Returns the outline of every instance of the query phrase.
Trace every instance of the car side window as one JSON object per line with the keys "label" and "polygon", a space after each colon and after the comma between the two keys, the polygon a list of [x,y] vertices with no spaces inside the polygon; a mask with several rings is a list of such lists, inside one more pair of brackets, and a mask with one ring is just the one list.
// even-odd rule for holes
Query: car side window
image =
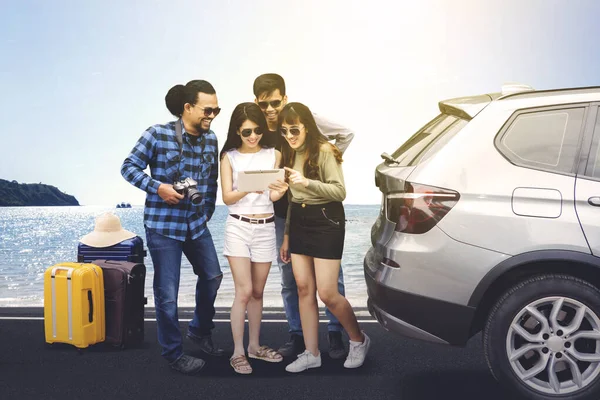
{"label": "car side window", "polygon": [[[596,148],[591,150],[595,153],[593,162],[593,166],[591,172],[591,176],[595,178],[600,179],[600,144],[595,138],[594,142],[596,143]],[[600,113],[598,113],[595,124],[594,133],[594,137],[600,136]]]}
{"label": "car side window", "polygon": [[575,108],[555,109],[546,111],[522,112],[516,116],[497,141],[498,149],[514,164],[525,167],[561,173],[573,173],[575,164],[579,151],[585,108]]}

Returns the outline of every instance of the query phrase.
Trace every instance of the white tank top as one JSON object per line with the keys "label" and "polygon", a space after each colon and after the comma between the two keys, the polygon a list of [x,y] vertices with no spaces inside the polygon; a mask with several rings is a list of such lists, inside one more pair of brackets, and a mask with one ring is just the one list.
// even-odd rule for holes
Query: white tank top
{"label": "white tank top", "polygon": [[[241,153],[236,149],[231,150],[226,153],[231,165],[232,169],[233,182],[232,189],[237,191],[238,183],[238,171],[274,169],[276,160],[275,148],[262,148],[257,153]],[[262,194],[250,193],[245,196],[237,202],[228,206],[229,213],[241,215],[246,214],[264,214],[273,213],[273,203],[270,199],[270,190],[266,190]]]}

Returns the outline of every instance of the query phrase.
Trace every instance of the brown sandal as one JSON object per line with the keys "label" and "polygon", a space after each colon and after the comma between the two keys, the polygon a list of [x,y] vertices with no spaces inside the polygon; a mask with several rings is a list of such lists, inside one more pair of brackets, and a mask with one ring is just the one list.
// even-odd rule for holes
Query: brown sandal
{"label": "brown sandal", "polygon": [[232,357],[230,360],[230,364],[236,373],[243,374],[251,374],[252,372],[252,368],[245,355],[238,355],[240,356]]}
{"label": "brown sandal", "polygon": [[275,363],[283,361],[283,357],[280,353],[273,349],[272,349],[265,345],[260,347],[256,353],[252,353],[248,352],[249,358],[258,359],[269,362]]}

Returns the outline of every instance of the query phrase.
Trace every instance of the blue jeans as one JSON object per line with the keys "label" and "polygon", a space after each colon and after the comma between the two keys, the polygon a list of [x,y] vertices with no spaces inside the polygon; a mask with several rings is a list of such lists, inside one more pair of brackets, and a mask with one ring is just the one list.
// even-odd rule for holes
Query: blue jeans
{"label": "blue jeans", "polygon": [[[299,307],[299,300],[296,282],[294,277],[291,263],[284,263],[279,256],[279,250],[282,244],[285,230],[285,218],[275,216],[277,248],[278,252],[278,263],[281,275],[282,296],[285,311],[289,326],[289,332],[292,334],[302,335],[302,331]],[[329,320],[328,327],[328,331],[334,331],[343,332],[343,327],[334,315],[325,307],[325,312]],[[338,291],[344,296],[345,290],[342,267],[340,267],[338,282]]]}
{"label": "blue jeans", "polygon": [[183,353],[183,341],[179,325],[177,304],[180,279],[182,252],[193,266],[194,273],[198,276],[196,285],[195,296],[196,303],[194,311],[194,316],[188,327],[189,332],[197,336],[209,335],[214,327],[213,318],[215,314],[214,304],[222,278],[222,274],[211,234],[207,228],[199,238],[192,240],[189,235],[184,242],[161,235],[150,229],[146,228],[147,243],[154,267],[154,277],[153,284],[158,334],[158,340],[162,348],[162,356],[170,362],[176,361]]}

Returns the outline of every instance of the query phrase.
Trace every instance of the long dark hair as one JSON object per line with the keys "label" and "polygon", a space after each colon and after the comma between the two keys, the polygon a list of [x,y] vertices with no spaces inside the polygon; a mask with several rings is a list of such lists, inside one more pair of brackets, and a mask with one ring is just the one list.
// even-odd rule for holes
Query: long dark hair
{"label": "long dark hair", "polygon": [[[305,150],[307,155],[303,168],[303,175],[307,178],[320,180],[319,156],[322,146],[330,146],[337,162],[341,164],[343,162],[341,153],[337,147],[329,143],[321,133],[309,108],[301,103],[295,102],[287,104],[279,114],[278,123],[278,131],[281,130],[282,123],[292,124],[296,124],[300,123],[304,125],[306,132]],[[283,165],[292,168],[295,160],[295,152],[287,142],[282,147]]]}
{"label": "long dark hair", "polygon": [[[226,141],[220,153],[220,159],[222,159],[226,152],[233,149],[236,149],[242,146],[242,140],[238,132],[239,129],[245,121],[249,120],[257,124],[262,131],[264,136],[268,133],[268,126],[264,114],[258,105],[252,102],[246,102],[237,105],[232,113]],[[272,147],[265,142],[265,138],[262,137],[259,143],[263,148]]]}
{"label": "long dark hair", "polygon": [[180,84],[173,86],[168,92],[165,97],[166,106],[170,113],[179,119],[183,113],[184,105],[188,103],[193,106],[196,104],[199,91],[206,94],[216,94],[214,87],[209,82],[202,80],[193,80],[184,85],[186,86]]}

